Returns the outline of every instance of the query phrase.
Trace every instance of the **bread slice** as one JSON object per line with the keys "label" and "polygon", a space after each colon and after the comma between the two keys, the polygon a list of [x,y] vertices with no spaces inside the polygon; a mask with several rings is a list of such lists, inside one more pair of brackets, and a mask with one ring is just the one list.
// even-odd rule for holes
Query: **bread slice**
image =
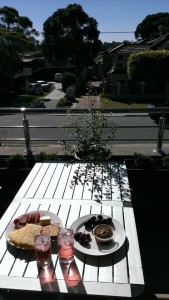
{"label": "bread slice", "polygon": [[41,231],[42,227],[38,225],[32,224],[28,224],[22,228],[16,230],[10,233],[8,237],[9,237],[10,242],[16,246],[19,247],[27,249],[34,249],[34,242],[35,236],[41,233]]}
{"label": "bread slice", "polygon": [[45,226],[42,227],[41,233],[49,233],[50,237],[54,237],[58,236],[59,230],[59,223],[55,223],[53,224],[52,224]]}
{"label": "bread slice", "polygon": [[21,247],[28,249],[34,249],[34,244],[35,236],[41,233],[41,231],[42,227],[40,225],[32,224],[27,224],[25,227],[24,235],[23,236],[20,243],[21,245]]}
{"label": "bread slice", "polygon": [[10,233],[9,233],[8,237],[10,242],[16,246],[22,248],[30,250],[28,249],[34,249],[34,240],[36,235],[43,233],[49,233],[50,237],[54,237],[58,236],[59,230],[59,223],[55,223],[55,224],[48,225],[46,226],[42,226],[34,224],[26,224],[26,226],[25,226]]}
{"label": "bread slice", "polygon": [[20,247],[21,242],[22,238],[24,235],[25,230],[26,226],[24,227],[23,227],[10,233],[9,233],[8,237],[11,243],[19,247]]}

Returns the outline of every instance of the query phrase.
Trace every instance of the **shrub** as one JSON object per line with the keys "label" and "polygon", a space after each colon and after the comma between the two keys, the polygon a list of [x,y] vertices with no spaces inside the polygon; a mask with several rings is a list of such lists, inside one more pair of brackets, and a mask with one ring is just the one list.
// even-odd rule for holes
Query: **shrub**
{"label": "shrub", "polygon": [[47,154],[45,152],[41,152],[35,155],[34,156],[35,161],[37,162],[46,161],[48,158]]}
{"label": "shrub", "polygon": [[128,60],[127,68],[127,72],[129,77],[131,80],[142,81],[161,83],[166,82],[169,80],[168,70],[169,60],[169,51],[167,50],[148,50],[143,52],[135,53],[131,54]]}
{"label": "shrub", "polygon": [[66,98],[68,97],[64,97],[60,99],[57,105],[57,106],[61,107],[65,107],[73,105],[72,104],[72,102],[71,101]]}
{"label": "shrub", "polygon": [[11,156],[10,156],[8,160],[7,165],[10,169],[15,169],[26,168],[27,166],[27,162],[26,157],[20,154],[16,154]]}
{"label": "shrub", "polygon": [[58,157],[56,153],[46,154],[45,152],[41,152],[39,153],[34,156],[35,162],[50,161],[58,160]]}
{"label": "shrub", "polygon": [[136,153],[135,151],[134,156],[135,164],[137,167],[146,168],[152,167],[154,164],[154,160],[151,156],[139,153]]}
{"label": "shrub", "polygon": [[162,161],[163,167],[164,167],[168,169],[169,169],[169,154],[165,155],[167,156],[162,157]]}
{"label": "shrub", "polygon": [[66,72],[65,72],[62,77],[62,88],[65,93],[66,91],[66,89],[71,85],[76,83],[77,79],[76,75],[74,73]]}

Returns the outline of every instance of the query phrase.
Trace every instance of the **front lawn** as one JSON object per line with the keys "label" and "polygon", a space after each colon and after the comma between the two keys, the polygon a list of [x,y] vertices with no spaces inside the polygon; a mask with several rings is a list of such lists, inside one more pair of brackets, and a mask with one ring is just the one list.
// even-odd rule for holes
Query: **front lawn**
{"label": "front lawn", "polygon": [[118,101],[104,97],[99,98],[101,99],[101,107],[104,108],[113,108],[117,107],[126,108],[130,107],[141,108],[148,108],[146,107],[150,104],[147,100],[147,104],[146,102],[140,103],[139,101],[137,102],[133,100],[134,101],[130,100],[126,100],[124,101],[120,100]]}
{"label": "front lawn", "polygon": [[41,96],[38,95],[26,94],[21,94],[23,95],[18,95],[17,97],[17,101],[16,99],[14,104],[13,102],[13,106],[16,107],[29,107],[32,101],[32,100],[37,99]]}

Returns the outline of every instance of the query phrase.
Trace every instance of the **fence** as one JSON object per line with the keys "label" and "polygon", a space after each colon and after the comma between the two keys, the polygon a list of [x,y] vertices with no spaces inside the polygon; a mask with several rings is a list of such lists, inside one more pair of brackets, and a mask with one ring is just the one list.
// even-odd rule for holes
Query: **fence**
{"label": "fence", "polygon": [[[3,132],[3,130],[14,129],[18,129],[22,131],[24,137],[6,137],[6,135],[1,134],[0,140],[1,144],[6,143],[10,143],[10,145],[17,142],[21,142],[25,144],[26,150],[27,153],[31,152],[31,144],[38,142],[55,143],[59,143],[63,137],[64,141],[66,137],[61,134],[57,136],[57,132],[62,129],[60,125],[32,125],[29,124],[29,116],[34,115],[39,116],[43,114],[45,115],[48,114],[52,117],[54,113],[56,118],[63,116],[67,117],[67,109],[64,108],[50,109],[12,108],[0,108],[0,116],[8,115],[18,115],[18,124],[6,125],[2,125],[2,118],[0,118],[0,132]],[[155,107],[156,108],[125,108],[103,109],[91,109],[94,111],[99,111],[106,116],[112,117],[111,116],[121,119],[123,119],[125,116],[138,118],[136,117],[140,116],[144,120],[145,116],[147,118],[148,114],[154,112],[158,113],[160,117],[159,120],[159,124],[154,125],[145,125],[143,120],[143,124],[131,125],[132,124],[124,125],[123,123],[119,123],[118,130],[124,130],[127,132],[131,133],[133,130],[138,132],[137,137],[134,138],[128,137],[128,139],[126,134],[124,138],[116,137],[113,139],[113,143],[129,143],[134,142],[139,144],[148,143],[156,143],[158,152],[162,152],[162,148],[164,140],[167,144],[169,142],[169,138],[165,137],[164,139],[165,130],[169,128],[165,121],[166,120],[165,115],[169,113],[169,108],[165,108],[163,107],[159,108]],[[35,130],[40,130],[41,132],[45,132],[45,130],[50,130],[55,129],[56,131],[56,137],[52,138],[52,137],[49,133],[47,138],[43,137],[44,136],[33,138],[31,137],[30,130],[37,131]],[[154,138],[152,137],[139,136],[139,130],[149,130],[153,128],[157,129],[157,134]],[[76,109],[71,109],[71,114],[73,118],[80,114],[83,116],[85,112],[86,113],[90,113],[89,109],[84,110]],[[76,140],[69,136],[69,141],[76,142]],[[18,125],[21,119],[20,116],[23,118],[22,125]],[[68,127],[73,129],[73,127]]]}
{"label": "fence", "polygon": [[104,91],[105,96],[112,99],[123,100],[131,99],[144,100],[153,100],[151,101],[160,100],[164,100],[169,98],[169,83],[161,84],[150,84],[143,82],[139,84],[123,84],[119,82],[116,83],[118,84],[105,84],[105,93]]}

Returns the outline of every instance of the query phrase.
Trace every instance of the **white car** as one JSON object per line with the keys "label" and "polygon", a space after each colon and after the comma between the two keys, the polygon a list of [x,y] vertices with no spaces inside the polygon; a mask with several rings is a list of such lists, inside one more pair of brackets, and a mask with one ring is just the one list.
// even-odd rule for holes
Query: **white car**
{"label": "white car", "polygon": [[54,81],[59,82],[61,82],[62,77],[62,73],[55,73],[54,77]]}
{"label": "white car", "polygon": [[44,92],[48,92],[50,88],[50,84],[43,80],[39,80],[35,82],[39,84],[40,84]]}
{"label": "white car", "polygon": [[28,83],[28,87],[26,87],[28,88],[24,87],[24,91],[28,92],[30,94],[34,94],[39,95],[43,94],[43,90],[40,84],[38,83]]}
{"label": "white car", "polygon": [[31,108],[45,108],[45,107],[44,103],[42,99],[35,99],[31,102],[30,107]]}

